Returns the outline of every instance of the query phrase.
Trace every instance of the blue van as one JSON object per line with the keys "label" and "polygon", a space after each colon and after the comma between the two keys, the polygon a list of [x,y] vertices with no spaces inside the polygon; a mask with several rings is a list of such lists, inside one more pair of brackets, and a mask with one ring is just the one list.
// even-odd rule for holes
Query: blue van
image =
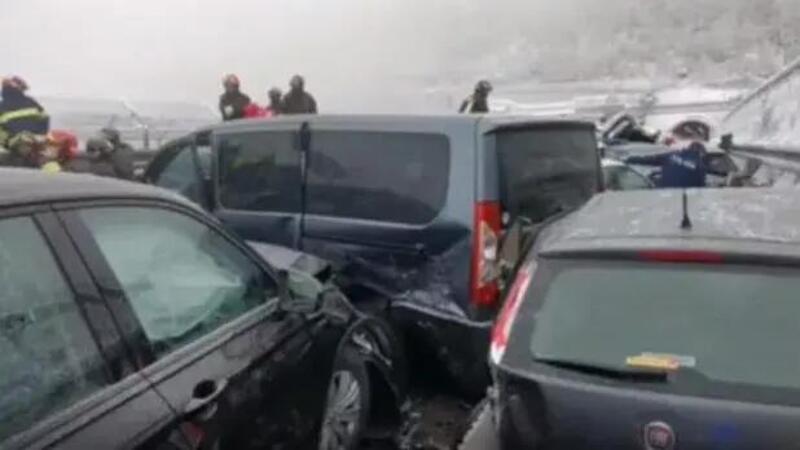
{"label": "blue van", "polygon": [[349,289],[347,293],[359,307],[387,320],[414,351],[412,357],[424,355],[435,358],[466,392],[480,393],[488,381],[486,361],[490,326],[498,309],[504,283],[498,265],[498,249],[506,229],[519,218],[534,224],[581,205],[603,187],[594,124],[582,121],[483,116],[349,116],[319,115],[230,122],[207,128],[166,145],[147,168],[146,181],[177,191],[197,202],[244,239],[287,246],[330,260]]}

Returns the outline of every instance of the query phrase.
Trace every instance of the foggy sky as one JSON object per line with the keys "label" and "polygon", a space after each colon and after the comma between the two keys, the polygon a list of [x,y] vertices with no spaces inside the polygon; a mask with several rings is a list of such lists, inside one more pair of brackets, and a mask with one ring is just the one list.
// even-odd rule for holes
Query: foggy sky
{"label": "foggy sky", "polygon": [[35,94],[142,99],[170,99],[214,104],[220,90],[220,78],[229,71],[241,75],[244,91],[263,102],[268,88],[274,85],[285,88],[291,74],[305,74],[309,90],[316,94],[323,110],[352,110],[376,108],[376,104],[401,100],[408,80],[422,77],[443,78],[468,72],[481,47],[497,39],[512,39],[516,29],[526,22],[519,17],[519,11],[533,14],[553,3],[546,0],[118,0],[5,0],[0,23],[5,42],[0,48],[0,74],[20,74],[28,80]]}
{"label": "foggy sky", "polygon": [[[298,72],[306,76],[308,89],[317,97],[322,112],[420,110],[427,92],[448,89],[447,96],[465,96],[479,77],[497,80],[499,95],[508,80],[536,81],[536,77],[647,76],[669,75],[693,62],[719,69],[720,74],[743,73],[752,68],[722,64],[727,60],[742,60],[769,73],[789,57],[800,53],[800,32],[796,32],[800,9],[795,0],[4,0],[0,21],[4,41],[0,49],[0,74],[20,74],[28,80],[34,94],[141,100],[176,100],[215,105],[222,75],[231,71],[241,76],[244,91],[263,104],[270,86],[285,88],[291,75]],[[763,9],[776,17],[754,20]]]}

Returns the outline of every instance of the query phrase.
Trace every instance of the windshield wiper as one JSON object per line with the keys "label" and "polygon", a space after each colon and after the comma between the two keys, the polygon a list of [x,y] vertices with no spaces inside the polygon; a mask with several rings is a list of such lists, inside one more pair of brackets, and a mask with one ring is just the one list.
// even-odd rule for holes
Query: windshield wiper
{"label": "windshield wiper", "polygon": [[538,363],[557,368],[610,379],[635,382],[666,383],[670,381],[670,372],[658,370],[647,370],[625,367],[604,365],[576,360],[543,356],[537,356],[533,359]]}

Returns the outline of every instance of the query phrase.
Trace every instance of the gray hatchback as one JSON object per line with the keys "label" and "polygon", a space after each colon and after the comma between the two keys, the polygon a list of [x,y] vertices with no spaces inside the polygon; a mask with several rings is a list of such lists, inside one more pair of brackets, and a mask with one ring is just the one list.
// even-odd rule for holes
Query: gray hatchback
{"label": "gray hatchback", "polygon": [[680,191],[609,193],[595,198],[587,206],[542,231],[509,292],[493,333],[490,356],[494,380],[494,416],[503,448],[655,450],[732,449],[796,449],[800,440],[800,360],[795,346],[799,338],[800,244],[799,201],[797,190],[706,190],[689,191],[685,205]]}

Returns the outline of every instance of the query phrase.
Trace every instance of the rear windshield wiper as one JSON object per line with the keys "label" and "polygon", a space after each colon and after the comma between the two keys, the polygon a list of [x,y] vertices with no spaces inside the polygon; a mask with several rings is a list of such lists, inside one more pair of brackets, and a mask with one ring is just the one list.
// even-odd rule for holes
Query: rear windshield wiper
{"label": "rear windshield wiper", "polygon": [[625,381],[636,382],[665,383],[670,381],[670,372],[658,370],[646,370],[621,366],[611,366],[575,360],[543,356],[538,356],[533,359],[538,363],[565,370],[606,378]]}

